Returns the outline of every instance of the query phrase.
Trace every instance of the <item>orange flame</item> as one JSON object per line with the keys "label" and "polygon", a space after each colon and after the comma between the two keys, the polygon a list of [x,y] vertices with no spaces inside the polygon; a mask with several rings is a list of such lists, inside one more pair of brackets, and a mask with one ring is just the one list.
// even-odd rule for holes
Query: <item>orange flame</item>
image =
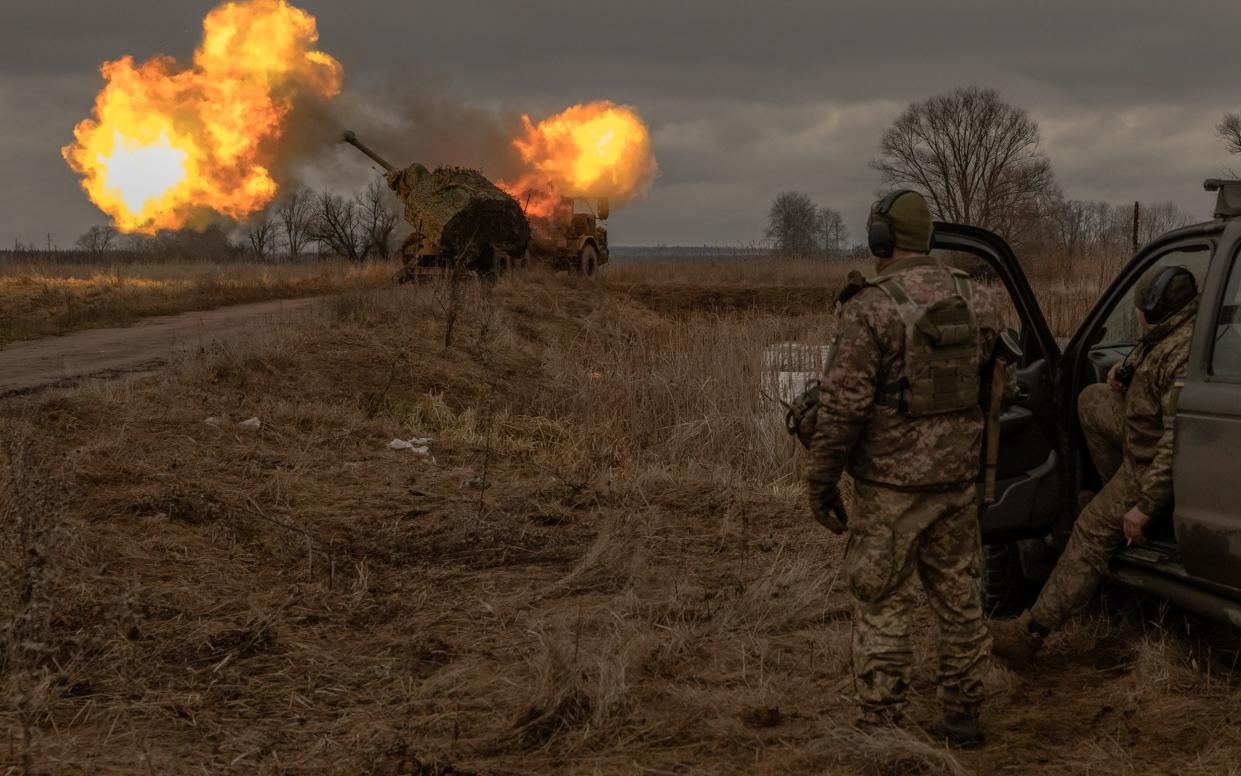
{"label": "orange flame", "polygon": [[284,133],[286,120],[300,98],[328,99],[339,94],[343,69],[335,59],[315,49],[319,37],[314,17],[282,0],[250,0],[221,4],[204,18],[204,35],[190,68],[181,68],[171,57],[159,56],[138,65],[129,55],[100,68],[106,84],[95,101],[94,116],[75,127],[75,142],[61,151],[69,166],[82,177],[81,185],[89,197],[122,231],[148,233],[203,223],[212,212],[238,220],[269,205],[279,189],[271,171],[276,143]]}
{"label": "orange flame", "polygon": [[577,105],[536,124],[527,116],[523,117],[525,136],[513,141],[529,170],[515,181],[499,184],[526,205],[528,213],[537,217],[551,217],[564,197],[608,197],[619,206],[643,197],[659,169],[652,151],[649,130],[634,109],[601,101]]}

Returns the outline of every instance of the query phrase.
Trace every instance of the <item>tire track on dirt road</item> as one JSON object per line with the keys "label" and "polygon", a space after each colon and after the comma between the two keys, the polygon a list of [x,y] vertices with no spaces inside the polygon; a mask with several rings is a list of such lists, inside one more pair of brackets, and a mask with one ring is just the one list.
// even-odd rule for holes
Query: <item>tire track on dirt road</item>
{"label": "tire track on dirt road", "polygon": [[324,296],[298,299],[269,301],[148,318],[132,326],[85,330],[66,335],[12,343],[0,349],[0,399],[26,394],[48,388],[76,386],[86,379],[108,379],[150,372],[167,365],[171,359],[217,341],[237,336],[259,323],[307,313],[323,303]]}

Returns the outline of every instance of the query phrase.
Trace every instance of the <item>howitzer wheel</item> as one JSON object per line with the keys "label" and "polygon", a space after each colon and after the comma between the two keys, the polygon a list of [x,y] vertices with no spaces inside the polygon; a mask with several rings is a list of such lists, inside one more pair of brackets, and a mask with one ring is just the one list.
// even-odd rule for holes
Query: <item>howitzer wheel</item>
{"label": "howitzer wheel", "polygon": [[592,279],[597,277],[599,268],[598,252],[594,245],[588,243],[582,250],[579,256],[577,271],[579,275]]}
{"label": "howitzer wheel", "polygon": [[493,265],[493,274],[497,277],[504,277],[509,275],[515,270],[515,263],[512,257],[506,251],[497,251],[494,258]]}

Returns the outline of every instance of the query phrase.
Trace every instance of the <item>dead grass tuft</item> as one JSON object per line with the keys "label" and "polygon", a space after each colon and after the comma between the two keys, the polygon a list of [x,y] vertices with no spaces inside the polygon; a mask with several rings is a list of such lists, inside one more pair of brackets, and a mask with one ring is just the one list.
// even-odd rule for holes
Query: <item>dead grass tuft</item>
{"label": "dead grass tuft", "polygon": [[932,744],[923,737],[899,728],[860,731],[846,727],[830,735],[822,745],[825,751],[832,753],[842,761],[863,768],[865,772],[890,776],[921,775],[966,776],[972,772],[941,745]]}

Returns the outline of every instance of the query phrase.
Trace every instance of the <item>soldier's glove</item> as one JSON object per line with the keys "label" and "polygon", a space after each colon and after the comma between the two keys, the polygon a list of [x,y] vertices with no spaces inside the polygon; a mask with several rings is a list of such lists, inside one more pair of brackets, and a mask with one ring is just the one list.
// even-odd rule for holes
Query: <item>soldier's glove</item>
{"label": "soldier's glove", "polygon": [[838,535],[843,534],[847,529],[848,517],[837,487],[822,490],[811,488],[809,498],[811,511],[816,520],[827,529]]}

